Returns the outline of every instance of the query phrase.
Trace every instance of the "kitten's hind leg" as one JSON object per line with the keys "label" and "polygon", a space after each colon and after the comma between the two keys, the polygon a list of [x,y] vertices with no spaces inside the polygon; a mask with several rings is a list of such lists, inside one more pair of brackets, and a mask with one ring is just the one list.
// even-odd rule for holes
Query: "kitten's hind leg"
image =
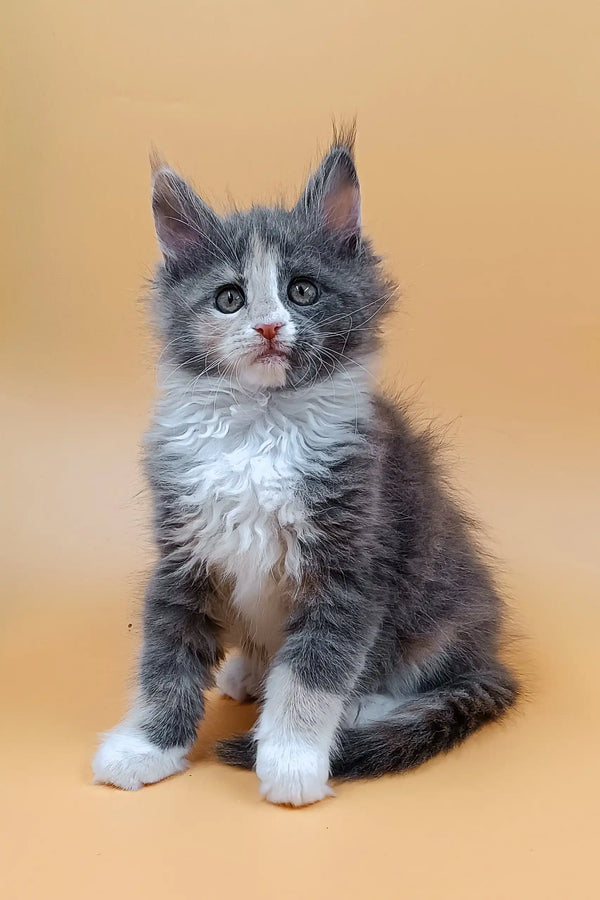
{"label": "kitten's hind leg", "polygon": [[216,681],[217,688],[222,695],[227,696],[241,703],[259,698],[262,691],[262,685],[265,673],[265,666],[252,655],[243,652],[228,657],[217,674]]}
{"label": "kitten's hind leg", "polygon": [[352,700],[347,707],[344,714],[343,724],[347,727],[359,726],[386,719],[394,712],[398,710],[407,702],[407,698],[387,693],[371,693]]}

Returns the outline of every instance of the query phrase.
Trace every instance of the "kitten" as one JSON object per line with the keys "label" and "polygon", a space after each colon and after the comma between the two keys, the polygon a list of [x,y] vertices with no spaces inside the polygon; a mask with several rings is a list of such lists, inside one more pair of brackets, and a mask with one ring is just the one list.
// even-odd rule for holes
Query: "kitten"
{"label": "kitten", "polygon": [[257,208],[220,217],[179,176],[159,163],[154,166],[152,204],[162,259],[155,281],[156,310],[163,347],[159,368],[160,396],[147,445],[147,470],[154,497],[158,561],[147,591],[137,700],[124,721],[106,735],[93,763],[95,780],[132,790],[183,770],[204,710],[203,692],[212,685],[227,648],[236,647],[216,676],[221,691],[238,700],[257,698],[261,713],[253,731],[220,743],[217,753],[226,763],[255,769],[267,800],[300,806],[331,794],[327,779],[372,776],[409,769],[456,745],[483,724],[500,716],[516,701],[517,681],[498,658],[503,606],[462,513],[444,490],[427,439],[412,430],[400,409],[379,394],[369,371],[379,344],[379,326],[394,294],[368,241],[361,232],[360,189],[353,159],[353,134],[339,134],[293,210]]}

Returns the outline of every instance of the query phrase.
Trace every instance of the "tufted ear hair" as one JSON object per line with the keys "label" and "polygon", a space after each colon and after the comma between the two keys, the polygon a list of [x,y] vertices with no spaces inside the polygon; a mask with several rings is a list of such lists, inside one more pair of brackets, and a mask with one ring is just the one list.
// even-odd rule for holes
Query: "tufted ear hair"
{"label": "tufted ear hair", "polygon": [[152,173],[152,208],[158,242],[166,263],[177,263],[189,256],[191,252],[202,250],[203,246],[213,243],[210,234],[218,225],[218,216],[195,192],[189,184],[161,160],[155,153],[151,157]]}
{"label": "tufted ear hair", "polygon": [[354,138],[354,129],[348,132],[334,135],[334,143],[318,168],[309,179],[305,189],[296,205],[296,209],[319,219],[324,227],[350,245],[357,246],[360,239],[361,219],[361,206],[360,187],[353,156]]}

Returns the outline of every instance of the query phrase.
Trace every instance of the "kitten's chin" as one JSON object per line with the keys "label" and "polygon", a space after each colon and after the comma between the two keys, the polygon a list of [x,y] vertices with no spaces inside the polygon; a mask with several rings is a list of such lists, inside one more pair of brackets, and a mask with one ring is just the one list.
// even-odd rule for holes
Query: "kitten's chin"
{"label": "kitten's chin", "polygon": [[283,358],[277,357],[266,357],[268,358],[257,359],[243,369],[240,373],[240,379],[245,382],[247,386],[258,388],[280,388],[286,385],[288,369],[287,361]]}

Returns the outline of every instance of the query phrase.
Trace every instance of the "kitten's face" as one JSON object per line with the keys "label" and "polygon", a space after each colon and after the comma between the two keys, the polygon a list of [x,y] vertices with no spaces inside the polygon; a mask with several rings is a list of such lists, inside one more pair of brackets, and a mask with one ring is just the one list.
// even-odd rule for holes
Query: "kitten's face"
{"label": "kitten's face", "polygon": [[205,205],[179,177],[163,167],[155,175],[153,201],[158,236],[165,259],[157,278],[159,314],[169,356],[196,376],[219,375],[248,389],[298,387],[328,375],[376,347],[378,319],[390,296],[389,285],[382,279],[377,259],[360,236],[360,201],[358,183],[349,150],[337,147],[329,153],[294,210],[256,208],[221,218]]}

